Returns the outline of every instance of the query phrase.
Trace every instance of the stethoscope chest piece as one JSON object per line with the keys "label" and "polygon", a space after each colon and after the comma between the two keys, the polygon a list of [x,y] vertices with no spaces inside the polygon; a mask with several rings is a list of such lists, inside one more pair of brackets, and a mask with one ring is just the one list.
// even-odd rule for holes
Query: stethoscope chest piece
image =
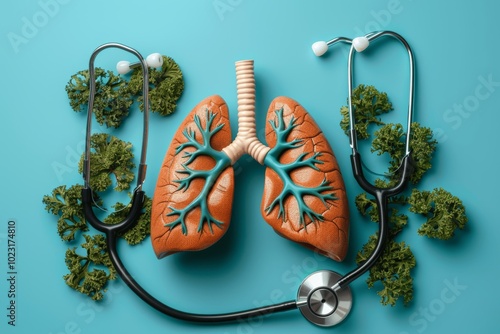
{"label": "stethoscope chest piece", "polygon": [[341,322],[346,318],[350,311],[352,306],[352,295],[349,286],[343,287],[334,292],[333,288],[342,276],[335,272],[327,270],[321,270],[311,274],[305,278],[298,290],[297,299],[297,305],[304,317],[316,325],[327,327],[335,325]]}

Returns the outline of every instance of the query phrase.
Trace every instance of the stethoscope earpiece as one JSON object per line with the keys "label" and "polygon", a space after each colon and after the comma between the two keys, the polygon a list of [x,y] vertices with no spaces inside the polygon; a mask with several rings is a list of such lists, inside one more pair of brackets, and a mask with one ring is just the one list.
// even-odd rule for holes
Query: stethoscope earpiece
{"label": "stethoscope earpiece", "polygon": [[[116,66],[116,69],[119,74],[126,74],[132,70],[133,68],[141,66],[139,62],[133,63],[132,64],[128,61],[119,61]],[[163,64],[163,58],[161,54],[159,53],[154,53],[149,55],[146,59],[146,61],[147,65],[151,68],[157,68],[162,66]]]}
{"label": "stethoscope earpiece", "polygon": [[319,41],[312,44],[312,49],[315,55],[319,57],[325,54],[328,50],[328,44],[324,41]]}
{"label": "stethoscope earpiece", "polygon": [[352,44],[352,46],[357,52],[361,52],[365,50],[369,45],[369,41],[368,37],[364,36],[360,36],[353,39],[352,40],[344,37],[340,37],[332,40],[328,42],[322,41],[318,41],[312,44],[312,49],[315,55],[319,57],[325,54],[328,50],[329,46],[330,46],[338,42],[342,42]]}
{"label": "stethoscope earpiece", "polygon": [[367,37],[363,36],[362,37],[358,37],[353,39],[352,42],[352,44],[354,48],[357,52],[361,52],[365,50],[369,45],[369,41]]}

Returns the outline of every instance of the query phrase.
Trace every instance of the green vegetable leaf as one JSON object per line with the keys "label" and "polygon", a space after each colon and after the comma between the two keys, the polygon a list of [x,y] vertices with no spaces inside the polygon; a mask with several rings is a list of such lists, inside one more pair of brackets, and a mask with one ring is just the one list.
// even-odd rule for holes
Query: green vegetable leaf
{"label": "green vegetable leaf", "polygon": [[461,200],[442,188],[435,188],[432,192],[426,191],[421,191],[414,189],[409,199],[410,211],[416,213],[420,214],[426,217],[427,221],[419,228],[418,233],[426,236],[430,238],[436,238],[446,240],[453,237],[457,229],[464,229],[468,220],[464,206]]}
{"label": "green vegetable leaf", "polygon": [[[112,176],[114,176],[116,183],[115,190],[118,191],[128,190],[135,176],[132,170],[136,167],[133,161],[132,144],[121,140],[116,137],[101,133],[91,135],[91,147],[94,151],[90,154],[90,185],[93,190],[99,192],[104,191],[113,184]],[[83,155],[79,164],[79,172],[81,173],[83,169]]]}
{"label": "green vegetable leaf", "polygon": [[48,212],[59,216],[57,227],[58,233],[62,240],[67,241],[74,241],[77,231],[86,232],[88,229],[83,213],[83,207],[81,203],[81,192],[83,187],[80,185],[74,185],[67,189],[65,185],[55,188],[50,195],[45,195],[42,201],[45,206],[45,208]]}
{"label": "green vegetable leaf", "polygon": [[[136,224],[133,228],[124,233],[122,236],[130,245],[136,245],[142,242],[150,233],[150,223],[152,204],[152,200],[147,196],[145,196],[143,207],[144,212],[140,215]],[[127,216],[130,210],[132,204],[125,205],[119,202],[113,206],[115,211],[104,219],[105,224],[115,224],[120,222],[124,220]]]}
{"label": "green vegetable leaf", "polygon": [[355,199],[355,204],[359,212],[364,216],[368,216],[372,222],[374,222],[378,223],[379,221],[377,206],[375,199],[371,198],[370,199],[366,193],[362,193],[358,195],[357,195]]}
{"label": "green vegetable leaf", "polygon": [[[356,120],[355,127],[358,139],[367,139],[370,135],[368,131],[369,124],[384,125],[379,116],[394,109],[388,98],[386,93],[380,92],[373,86],[358,85],[352,92],[352,105],[354,109],[354,115]],[[340,124],[341,127],[348,136],[349,134],[349,110],[347,106],[343,106],[340,111],[343,118]]]}
{"label": "green vegetable leaf", "polygon": [[[126,83],[120,76],[116,75],[111,71],[106,71],[100,68],[95,68],[95,95],[93,107],[93,112],[99,124],[117,128],[128,114],[133,101],[132,96],[126,88]],[[88,70],[84,70],[78,72],[72,76],[65,88],[73,110],[79,112],[88,107],[88,102],[90,93],[89,84],[90,79]]]}
{"label": "green vegetable leaf", "polygon": [[45,205],[45,209],[50,213],[57,215],[72,212],[70,213],[74,213],[75,209],[78,205],[81,197],[82,196],[77,193],[81,193],[82,187],[81,185],[77,185],[73,186],[68,189],[67,190],[65,185],[55,188],[50,195],[45,195],[42,201]]}
{"label": "green vegetable leaf", "polygon": [[[388,218],[389,222],[389,233],[391,238],[395,236],[401,232],[403,228],[407,225],[408,220],[408,216],[404,214],[400,214],[398,209],[394,206],[397,205],[403,206],[407,204],[407,200],[405,196],[394,196],[389,198],[390,209]],[[359,212],[364,216],[368,216],[372,222],[379,222],[378,206],[374,198],[368,198],[368,196],[365,192],[360,194],[355,197],[355,204]]]}
{"label": "green vegetable leaf", "polygon": [[431,161],[437,146],[437,140],[433,139],[433,133],[431,129],[427,127],[422,127],[419,123],[415,122],[411,124],[412,137],[410,142],[410,146],[414,170],[410,179],[413,184],[417,184],[428,169],[429,170],[432,166]]}
{"label": "green vegetable leaf", "polygon": [[404,214],[400,214],[398,210],[395,208],[391,208],[391,211],[389,217],[390,238],[393,238],[402,231],[405,226],[407,225],[408,221],[408,216]]}
{"label": "green vegetable leaf", "polygon": [[[391,159],[390,163],[389,172],[392,176],[391,181],[391,186],[400,179],[397,172],[400,167],[403,158],[405,154],[405,148],[406,134],[401,124],[386,124],[375,132],[375,138],[372,143],[372,147],[371,151],[381,155],[385,153],[389,154]],[[413,184],[417,184],[428,169],[432,167],[431,161],[437,145],[437,141],[433,138],[433,134],[431,128],[421,127],[419,123],[415,122],[411,124],[412,137],[410,143],[411,156],[413,165],[413,170],[410,179]]]}
{"label": "green vegetable leaf", "polygon": [[[163,56],[163,64],[161,69],[149,69],[149,82],[150,86],[149,95],[150,107],[151,111],[156,112],[163,116],[168,115],[175,111],[177,101],[183,92],[184,86],[183,74],[178,65],[171,57]],[[140,103],[139,109],[144,110],[142,92],[143,80],[141,68],[135,68],[131,76],[127,88],[129,93],[135,96]]]}
{"label": "green vegetable leaf", "polygon": [[86,255],[79,255],[76,251],[76,247],[67,250],[65,261],[70,273],[63,277],[67,285],[76,290],[84,294],[89,296],[94,300],[101,300],[105,291],[105,287],[108,281],[116,279],[116,271],[112,264],[107,251],[106,240],[103,235],[99,234],[92,236],[84,235],[86,242],[81,245],[86,251]]}
{"label": "green vegetable leaf", "polygon": [[[370,270],[367,284],[370,289],[379,281],[384,287],[376,293],[381,297],[381,304],[394,306],[399,298],[403,298],[403,302],[406,306],[413,298],[413,280],[411,276],[411,270],[416,266],[416,260],[409,246],[402,242],[396,242],[390,238],[381,257]],[[378,239],[378,235],[372,235],[369,240],[358,253],[356,261],[359,264],[367,260],[374,250]]]}
{"label": "green vegetable leaf", "polygon": [[[355,204],[359,212],[363,215],[367,215],[369,211],[373,209],[376,205],[375,200],[368,197],[367,193],[362,193],[358,195],[357,195],[355,199]],[[377,221],[376,219],[375,222]]]}
{"label": "green vegetable leaf", "polygon": [[372,142],[372,146],[371,151],[377,153],[377,155],[381,155],[385,153],[389,154],[391,158],[389,170],[389,173],[394,173],[397,171],[405,153],[405,145],[404,138],[406,137],[401,124],[391,124],[391,123],[383,126],[376,131],[374,140]]}

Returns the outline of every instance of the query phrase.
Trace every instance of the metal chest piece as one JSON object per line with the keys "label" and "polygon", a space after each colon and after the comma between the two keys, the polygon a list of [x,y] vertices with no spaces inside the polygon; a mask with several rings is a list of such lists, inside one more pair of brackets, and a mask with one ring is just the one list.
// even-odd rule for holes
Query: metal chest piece
{"label": "metal chest piece", "polygon": [[327,270],[321,270],[311,274],[305,278],[298,290],[297,299],[297,303],[298,307],[305,318],[316,325],[326,327],[333,326],[341,322],[346,318],[350,311],[352,306],[352,295],[349,286],[344,287],[336,291],[332,289],[342,276],[335,272]]}

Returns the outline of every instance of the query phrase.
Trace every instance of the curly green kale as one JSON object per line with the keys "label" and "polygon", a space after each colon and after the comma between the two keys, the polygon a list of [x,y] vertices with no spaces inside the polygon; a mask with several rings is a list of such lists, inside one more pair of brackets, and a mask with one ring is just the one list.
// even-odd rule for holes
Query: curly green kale
{"label": "curly green kale", "polygon": [[[388,218],[389,228],[389,234],[391,238],[395,237],[407,224],[408,220],[408,216],[404,214],[400,214],[398,209],[393,206],[397,205],[404,206],[407,202],[407,198],[404,196],[392,196],[389,200],[390,209]],[[368,216],[372,222],[378,223],[379,221],[378,207],[375,198],[369,198],[366,193],[362,193],[357,195],[355,199],[355,204],[359,212],[364,216]]]}
{"label": "curly green kale", "polygon": [[[99,124],[117,128],[128,114],[133,101],[132,95],[128,92],[126,83],[120,76],[116,75],[111,71],[106,71],[100,68],[95,68],[96,85],[93,111]],[[90,93],[89,84],[89,70],[82,70],[73,75],[65,88],[73,110],[79,112],[83,110],[87,106]]]}
{"label": "curly green kale", "polygon": [[[64,279],[68,285],[77,291],[89,296],[95,300],[101,300],[104,296],[108,282],[116,278],[116,272],[109,257],[105,237],[100,234],[91,236],[83,234],[86,241],[80,246],[87,251],[86,257],[76,253],[76,248],[68,249],[66,253],[66,263],[70,273],[64,276]],[[121,236],[131,245],[136,245],[142,242],[149,234],[152,200],[146,196],[144,205],[143,212],[139,217],[136,225]],[[126,205],[118,203],[113,207],[116,211],[105,218],[104,222],[108,224],[114,224],[123,220],[127,216],[132,204]]]}
{"label": "curly green kale", "polygon": [[442,188],[437,188],[432,191],[420,191],[414,188],[410,197],[409,196],[410,211],[425,216],[427,220],[418,230],[419,235],[424,235],[430,238],[436,238],[446,240],[453,237],[457,229],[464,229],[468,220],[464,206],[461,200]]}
{"label": "curly green kale", "polygon": [[405,153],[405,144],[404,140],[406,135],[401,124],[386,124],[374,132],[374,138],[372,142],[371,152],[376,152],[379,156],[388,153],[391,159],[390,162],[389,173],[393,174],[397,171]]}
{"label": "curly green kale", "polygon": [[[94,151],[90,154],[90,185],[93,190],[99,192],[104,191],[113,184],[112,176],[114,176],[116,182],[115,191],[121,191],[129,189],[131,183],[135,177],[132,169],[136,167],[133,161],[132,144],[121,140],[114,136],[109,136],[103,133],[98,133],[91,136],[91,147]],[[83,155],[79,163],[79,172],[81,173],[83,169]]]}
{"label": "curly green kale", "polygon": [[46,194],[43,198],[43,202],[46,206],[46,210],[50,213],[57,215],[74,215],[79,214],[80,210],[80,206],[81,192],[83,187],[80,185],[74,185],[67,189],[65,185],[54,188],[50,196]]}
{"label": "curly green kale", "polygon": [[[126,240],[128,244],[132,245],[136,245],[142,242],[150,233],[150,224],[152,204],[152,200],[146,195],[143,206],[143,213],[139,217],[135,226],[120,236]],[[113,207],[115,211],[106,217],[104,220],[105,223],[110,225],[118,223],[124,220],[127,216],[130,210],[132,204],[130,202],[128,205],[118,202]]]}
{"label": "curly green kale", "polygon": [[[82,234],[86,241],[80,246],[88,252],[86,256],[79,255],[76,251],[76,247],[67,250],[65,260],[70,273],[64,276],[66,283],[75,290],[87,295],[96,301],[103,298],[107,282],[116,278],[115,270],[109,258],[105,237],[99,233],[93,236]],[[73,241],[77,231],[88,231],[88,227],[83,214],[83,208],[81,202],[81,185],[75,185],[66,190],[65,186],[58,187],[52,192],[52,196],[45,196],[43,201],[46,206],[46,210],[56,215],[60,215],[58,222],[58,232],[64,241]],[[121,236],[131,245],[136,245],[143,241],[149,234],[152,200],[146,196],[143,206],[143,212],[139,217],[136,225]],[[118,203],[113,206],[116,211],[105,218],[104,222],[108,224],[114,224],[123,220],[130,210],[131,204],[126,205]],[[65,220],[70,220],[73,224],[67,224]]]}
{"label": "curly green kale", "polygon": [[108,281],[116,279],[116,271],[112,264],[108,254],[105,236],[99,234],[92,236],[84,235],[86,242],[80,246],[86,250],[86,255],[79,255],[76,251],[76,247],[67,250],[66,253],[65,261],[70,273],[63,277],[67,285],[76,290],[84,294],[89,296],[94,300],[101,300],[105,291],[105,287]]}
{"label": "curly green kale", "polygon": [[83,214],[83,207],[81,203],[81,192],[83,187],[80,185],[74,185],[67,189],[65,185],[57,187],[53,190],[51,195],[45,195],[42,201],[45,206],[45,208],[48,212],[59,216],[57,223],[57,230],[59,235],[63,241],[73,241],[78,231],[84,232],[89,230]]}
{"label": "curly green kale", "polygon": [[[373,86],[358,85],[352,92],[352,105],[354,109],[354,115],[356,120],[355,127],[358,139],[366,139],[370,137],[368,130],[369,124],[384,125],[379,116],[392,110],[393,110],[392,103],[390,102],[386,93],[380,92]],[[341,114],[343,117],[340,123],[341,127],[348,136],[349,134],[349,108],[346,106],[342,106],[340,110]]]}
{"label": "curly green kale", "polygon": [[[396,242],[391,239],[387,243],[386,247],[381,257],[370,270],[367,282],[368,287],[372,289],[377,281],[381,282],[384,288],[376,293],[381,297],[381,304],[388,305],[394,306],[401,296],[406,306],[413,298],[413,280],[411,276],[411,270],[416,266],[416,261],[414,256],[409,247],[403,242]],[[378,235],[372,235],[357,255],[356,262],[359,264],[367,260],[374,250],[378,239]]]}
{"label": "curly green kale", "polygon": [[[432,167],[431,161],[437,145],[437,140],[433,139],[433,133],[431,128],[423,127],[418,123],[414,121],[411,125],[411,135],[410,146],[413,169],[410,179],[413,184],[417,184],[428,169]],[[386,124],[375,132],[375,137],[372,143],[372,147],[371,151],[381,155],[385,153],[389,154],[391,159],[390,163],[389,172],[393,177],[393,182],[399,178],[397,171],[405,154],[405,146],[406,134],[401,124]]]}
{"label": "curly green kale", "polygon": [[[157,112],[163,116],[169,115],[175,111],[177,101],[183,92],[184,86],[183,74],[178,65],[171,57],[163,56],[163,64],[160,70],[149,68],[149,85],[150,83],[149,97],[150,107],[153,112]],[[127,88],[130,94],[134,95],[140,103],[140,109],[144,110],[142,91],[143,85],[142,68],[135,68],[130,78]]]}

